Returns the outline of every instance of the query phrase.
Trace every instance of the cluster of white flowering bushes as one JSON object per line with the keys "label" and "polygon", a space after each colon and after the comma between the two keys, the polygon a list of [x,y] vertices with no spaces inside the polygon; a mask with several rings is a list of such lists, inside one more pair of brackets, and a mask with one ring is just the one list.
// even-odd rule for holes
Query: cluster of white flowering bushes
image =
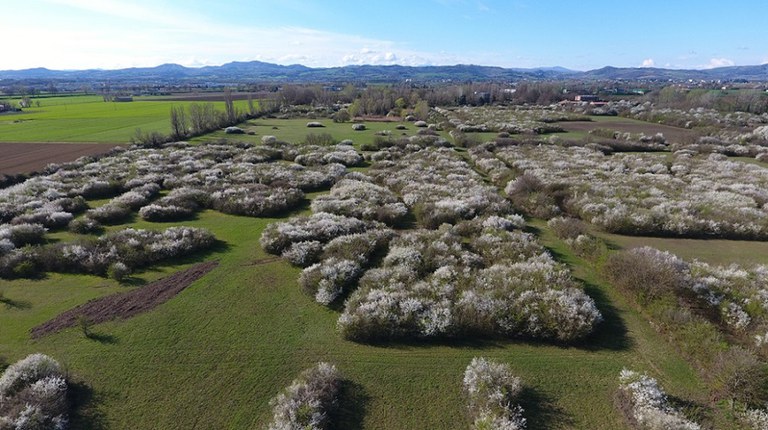
{"label": "cluster of white flowering bushes", "polygon": [[688,419],[671,405],[665,393],[656,380],[644,374],[629,370],[623,369],[619,375],[620,384],[617,399],[618,404],[630,424],[638,430],[666,430],[670,429],[681,430],[697,430],[702,429],[700,425]]}
{"label": "cluster of white flowering bushes", "polygon": [[488,106],[476,107],[465,106],[450,108],[434,108],[437,112],[447,118],[449,123],[457,130],[464,133],[473,132],[505,132],[515,134],[540,134],[564,131],[563,129],[552,123],[560,121],[589,121],[588,117],[541,106]]}
{"label": "cluster of white flowering bushes", "polygon": [[588,335],[602,318],[593,300],[577,287],[567,268],[555,262],[532,235],[517,231],[511,232],[491,226],[482,228],[482,234],[462,237],[456,231],[477,231],[460,224],[455,227],[445,225],[437,230],[416,230],[405,233],[393,240],[381,267],[367,271],[346,303],[338,324],[343,337],[359,341],[372,341],[384,339],[459,336],[494,336],[542,338],[566,342],[573,341]]}
{"label": "cluster of white flowering bushes", "polygon": [[[308,217],[295,217],[286,222],[272,224],[262,233],[261,244],[268,252],[282,255],[294,264],[305,267],[298,282],[320,303],[330,304],[351,290],[338,324],[343,337],[357,341],[462,336],[468,335],[540,338],[568,342],[587,336],[602,318],[593,301],[577,286],[564,266],[556,263],[532,235],[518,231],[525,223],[523,217],[511,213],[510,205],[493,187],[484,184],[481,177],[452,149],[418,148],[389,150],[392,158],[375,162],[370,177],[354,173],[338,183],[327,197],[318,197],[312,205],[313,210],[329,210],[335,214],[318,212]],[[423,227],[396,234],[372,218],[392,222],[391,218],[374,211],[374,206],[391,204],[399,207],[398,194]]]}
{"label": "cluster of white flowering bushes", "polygon": [[[253,216],[268,216],[296,207],[304,198],[303,192],[329,188],[347,171],[344,164],[357,165],[363,158],[347,145],[329,153],[327,148],[303,149],[303,156],[312,157],[319,150],[326,161],[320,165],[305,166],[290,162],[300,155],[296,146],[276,142],[270,145],[257,147],[246,145],[208,144],[193,146],[182,143],[170,144],[158,149],[133,149],[120,151],[96,161],[85,159],[59,166],[51,166],[49,174],[34,177],[20,184],[0,190],[0,223],[37,223],[49,228],[59,228],[73,222],[73,231],[84,232],[97,230],[99,224],[116,224],[124,221],[136,210],[147,220],[160,221],[184,218],[202,209],[213,208],[229,213]],[[77,214],[89,208],[85,199],[114,197],[105,205],[88,210],[82,219],[72,220]],[[163,189],[165,195],[158,200],[154,200]]]}
{"label": "cluster of white flowering bushes", "polygon": [[364,161],[363,156],[358,153],[352,145],[342,144],[331,146],[303,145],[298,148],[298,154],[294,160],[297,163],[306,166],[312,166],[338,163],[349,167],[361,165]]}
{"label": "cluster of white flowering bushes", "polygon": [[526,428],[526,420],[523,415],[523,408],[518,403],[522,390],[522,383],[520,378],[513,375],[508,365],[504,363],[498,363],[476,356],[466,368],[463,379],[463,390],[467,399],[469,412],[473,423],[472,428],[476,430],[522,430]]}
{"label": "cluster of white flowering bushes", "polygon": [[408,213],[408,209],[400,200],[397,195],[388,188],[375,184],[371,178],[365,175],[356,173],[349,175],[335,184],[328,195],[319,196],[312,201],[311,207],[313,212],[326,212],[368,220],[375,220],[391,225],[395,225],[403,221]]}
{"label": "cluster of white flowering bushes", "polygon": [[412,210],[418,222],[426,228],[435,228],[444,223],[453,223],[484,215],[507,215],[512,213],[511,205],[499,195],[496,188],[483,183],[482,177],[470,167],[455,150],[446,148],[428,148],[417,152],[403,151],[390,151],[393,156],[393,160],[383,160],[374,164],[371,169],[371,175],[377,183],[399,194],[407,207]]}
{"label": "cluster of white flowering bushes", "polygon": [[[728,160],[722,155],[694,156],[686,152],[676,153],[670,160],[658,154],[616,154],[609,156],[588,148],[545,145],[497,148],[492,153],[520,175],[508,183],[506,190],[509,195],[518,195],[530,189],[528,196],[533,200],[541,191],[542,187],[530,185],[537,181],[545,185],[567,184],[567,200],[564,205],[572,214],[612,232],[637,235],[660,235],[694,237],[716,237],[750,239],[768,239],[768,171],[756,165]],[[482,161],[490,169],[494,168],[490,162]]]}
{"label": "cluster of white flowering bushes", "polygon": [[67,405],[67,381],[59,363],[44,354],[32,354],[8,367],[0,378],[0,429],[27,430],[43,429],[60,430],[68,428]]}
{"label": "cluster of white flowering bushes", "polygon": [[340,373],[334,365],[324,362],[320,362],[315,366],[305,371],[281,393],[270,401],[273,411],[273,419],[268,426],[268,430],[321,430],[329,428],[332,424],[329,415],[338,405],[339,401],[338,397],[341,381]]}
{"label": "cluster of white flowering bushes", "polygon": [[[698,261],[687,262],[673,254],[648,247],[642,247],[620,252],[610,257],[605,264],[606,273],[614,284],[633,292],[640,301],[647,304],[666,295],[680,297],[688,301],[690,310],[680,309],[660,312],[661,322],[677,330],[698,320],[703,324],[705,319],[729,334],[731,340],[741,342],[746,346],[761,349],[768,347],[768,267],[761,265],[747,268],[734,264],[727,266],[717,266]],[[691,346],[694,350],[701,347],[704,339],[698,338],[698,345]]]}
{"label": "cluster of white flowering bushes", "polygon": [[300,285],[321,304],[328,305],[334,302],[343,294],[355,286],[359,278],[370,265],[375,254],[383,252],[393,235],[393,231],[380,222],[363,220],[357,218],[323,212],[319,212],[310,216],[294,217],[287,221],[269,225],[264,231],[260,240],[262,247],[270,253],[281,255],[294,265],[305,267],[299,279]]}
{"label": "cluster of white flowering bushes", "polygon": [[97,274],[104,275],[114,266],[120,270],[130,270],[148,265],[160,261],[186,255],[209,248],[215,243],[215,237],[205,229],[186,227],[172,227],[162,231],[127,229],[110,233],[97,238],[73,242],[57,243],[33,247],[15,248],[0,254],[0,277],[32,276],[47,271]]}

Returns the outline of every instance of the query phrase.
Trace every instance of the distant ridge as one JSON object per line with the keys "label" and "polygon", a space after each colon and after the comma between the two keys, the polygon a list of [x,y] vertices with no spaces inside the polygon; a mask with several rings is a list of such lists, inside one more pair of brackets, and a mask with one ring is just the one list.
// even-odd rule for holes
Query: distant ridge
{"label": "distant ridge", "polygon": [[237,83],[258,81],[307,83],[312,82],[325,82],[329,83],[359,81],[370,82],[401,82],[407,80],[422,82],[445,81],[501,81],[574,79],[589,80],[725,80],[768,81],[768,65],[723,67],[703,70],[686,70],[655,68],[619,68],[610,66],[584,72],[570,70],[562,67],[512,68],[472,65],[429,66],[375,65],[354,65],[341,67],[313,68],[297,64],[285,66],[257,61],[232,62],[219,66],[209,66],[194,68],[173,64],[163,64],[155,67],[129,68],[113,70],[90,69],[86,70],[52,70],[45,68],[0,71],[0,80],[113,81],[144,83]]}

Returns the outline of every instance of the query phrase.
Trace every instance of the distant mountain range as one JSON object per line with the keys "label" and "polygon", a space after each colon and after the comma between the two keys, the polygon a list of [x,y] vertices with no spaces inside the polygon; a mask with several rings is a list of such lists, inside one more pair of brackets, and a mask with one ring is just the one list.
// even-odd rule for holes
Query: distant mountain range
{"label": "distant mountain range", "polygon": [[431,66],[367,65],[324,68],[312,68],[301,65],[280,65],[256,61],[244,62],[233,62],[218,66],[191,68],[175,64],[165,64],[155,67],[108,70],[97,69],[65,71],[40,68],[0,71],[0,87],[4,84],[3,80],[24,81],[112,82],[131,83],[160,83],[164,84],[205,83],[280,82],[315,83],[368,82],[402,82],[408,80],[419,82],[452,81],[456,82],[477,81],[559,80],[566,79],[597,80],[643,80],[652,81],[683,80],[768,81],[768,65],[723,67],[703,70],[687,70],[652,68],[624,68],[608,67],[584,72],[558,67],[547,67],[527,69],[471,65]]}

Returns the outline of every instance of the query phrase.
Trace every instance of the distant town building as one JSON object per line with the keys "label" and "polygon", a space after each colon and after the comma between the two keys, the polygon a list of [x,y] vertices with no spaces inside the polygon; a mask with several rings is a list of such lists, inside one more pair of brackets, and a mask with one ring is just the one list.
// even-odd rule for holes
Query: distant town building
{"label": "distant town building", "polygon": [[596,95],[576,95],[575,97],[575,101],[580,102],[596,102],[600,101],[599,97]]}

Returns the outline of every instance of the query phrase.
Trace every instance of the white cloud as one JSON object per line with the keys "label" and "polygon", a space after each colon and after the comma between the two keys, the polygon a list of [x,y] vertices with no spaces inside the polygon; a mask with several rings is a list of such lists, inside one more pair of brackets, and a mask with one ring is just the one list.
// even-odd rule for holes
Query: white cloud
{"label": "white cloud", "polygon": [[655,62],[652,58],[648,58],[648,59],[643,60],[641,67],[653,67],[655,66]]}
{"label": "white cloud", "polygon": [[711,68],[726,67],[735,65],[735,62],[729,59],[725,58],[712,58],[707,65],[704,66],[704,68]]}

